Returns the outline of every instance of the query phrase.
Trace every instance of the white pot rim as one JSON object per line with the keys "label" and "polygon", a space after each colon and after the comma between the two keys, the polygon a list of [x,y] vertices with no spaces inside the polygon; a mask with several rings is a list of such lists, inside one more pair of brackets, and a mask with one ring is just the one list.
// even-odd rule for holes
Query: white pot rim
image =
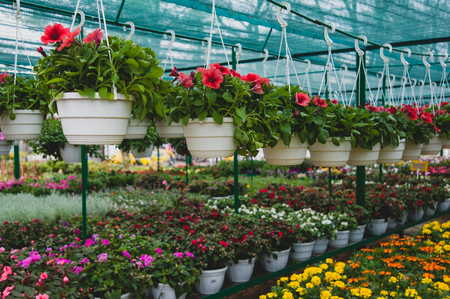
{"label": "white pot rim", "polygon": [[335,138],[339,140],[340,141],[350,141],[351,139],[351,137],[328,137],[327,140],[327,141],[331,141],[333,139],[331,138]]}
{"label": "white pot rim", "polygon": [[[15,109],[15,114],[39,114],[44,115],[44,113],[38,110],[24,109],[17,109],[16,111]],[[9,114],[13,113],[12,112],[11,110],[7,110],[4,115]]]}
{"label": "white pot rim", "polygon": [[202,274],[200,275],[207,274],[219,274],[225,272],[228,268],[228,266],[226,266],[223,268],[211,270],[202,270]]}
{"label": "white pot rim", "polygon": [[345,230],[341,231],[336,231],[336,233],[347,233],[351,231],[349,230]]}
{"label": "white pot rim", "polygon": [[[64,92],[60,99],[61,100],[93,100],[93,99],[87,96],[82,96],[77,92]],[[117,93],[117,99],[113,99],[116,100],[123,100],[128,101],[125,94],[119,93]],[[96,92],[95,95],[94,100],[104,100],[111,101],[108,99],[104,99],[99,96],[98,92]],[[135,99],[133,95],[129,95],[129,99],[130,101],[134,101]]]}
{"label": "white pot rim", "polygon": [[387,222],[388,222],[390,218],[387,218],[387,221],[386,220],[386,218],[374,218],[376,219],[371,219],[371,221],[378,221],[376,222],[383,220],[385,222]]}
{"label": "white pot rim", "polygon": [[[212,117],[208,117],[201,121],[197,118],[193,119],[189,119],[189,123],[215,123],[217,124],[213,118]],[[231,123],[233,122],[233,118],[231,117],[223,117],[223,123]]]}
{"label": "white pot rim", "polygon": [[311,242],[297,243],[292,244],[294,245],[300,246],[303,245],[311,245],[315,244],[315,240]]}

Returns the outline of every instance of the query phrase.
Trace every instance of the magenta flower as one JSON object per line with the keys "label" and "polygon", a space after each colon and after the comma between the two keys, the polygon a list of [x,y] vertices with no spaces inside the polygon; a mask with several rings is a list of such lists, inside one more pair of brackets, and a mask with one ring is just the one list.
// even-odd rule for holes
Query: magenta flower
{"label": "magenta flower", "polygon": [[94,245],[94,241],[91,239],[87,239],[85,243],[86,248],[87,247],[91,247],[90,246]]}
{"label": "magenta flower", "polygon": [[193,258],[195,258],[193,254],[189,252],[186,252],[186,256]]}
{"label": "magenta flower", "polygon": [[79,266],[74,266],[73,271],[77,276],[81,271],[83,271],[83,267]]}
{"label": "magenta flower", "polygon": [[174,253],[173,254],[173,255],[179,258],[183,258],[184,254],[181,252],[176,252]]}
{"label": "magenta flower", "polygon": [[102,253],[97,256],[98,260],[98,262],[106,262],[108,259],[107,253]]}
{"label": "magenta flower", "polygon": [[123,251],[123,255],[129,259],[131,259],[131,258],[130,254],[126,251]]}
{"label": "magenta flower", "polygon": [[161,254],[162,252],[163,251],[159,248],[155,248],[157,249],[155,250],[157,254]]}
{"label": "magenta flower", "polygon": [[144,254],[143,256],[142,254],[140,258],[141,260],[144,264],[147,267],[151,266],[149,265],[155,260],[152,257]]}
{"label": "magenta flower", "polygon": [[101,239],[102,243],[106,246],[110,244],[109,240],[105,239],[107,240],[103,239]]}

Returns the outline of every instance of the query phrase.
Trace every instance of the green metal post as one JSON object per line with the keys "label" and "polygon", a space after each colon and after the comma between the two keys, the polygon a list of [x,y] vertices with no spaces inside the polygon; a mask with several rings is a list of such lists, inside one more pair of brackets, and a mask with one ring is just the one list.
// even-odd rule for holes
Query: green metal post
{"label": "green metal post", "polygon": [[14,145],[14,175],[16,179],[20,179],[21,174],[20,171],[20,156],[19,147],[18,145]]}
{"label": "green metal post", "polygon": [[[238,156],[237,149],[234,154],[233,165],[234,163],[234,201],[235,211],[236,215],[238,213],[239,205],[239,179],[238,174],[239,176],[238,167]],[[237,66],[236,52],[234,47],[232,47],[232,66],[233,70],[236,70]]]}
{"label": "green metal post", "polygon": [[161,171],[160,170],[160,146],[158,146],[157,149],[157,172]]}
{"label": "green metal post", "polygon": [[[365,170],[365,166],[356,166],[356,190],[357,204],[364,207],[365,205],[365,183],[366,179]],[[357,106],[361,106],[361,109],[365,109],[366,95],[366,80],[364,71],[360,71],[358,80],[357,89]],[[357,55],[357,66],[362,62],[362,67],[365,67],[365,55],[361,56]]]}
{"label": "green metal post", "polygon": [[81,145],[81,149],[82,171],[82,236],[83,244],[86,240],[87,236],[87,208],[86,204],[87,196],[88,171],[88,164],[85,145]]}
{"label": "green metal post", "polygon": [[332,187],[331,172],[331,167],[329,167],[328,170],[328,182],[329,194],[330,199],[332,195]]}
{"label": "green metal post", "polygon": [[440,154],[440,156],[443,156],[443,149],[441,149]]}
{"label": "green metal post", "polygon": [[[386,95],[385,97],[386,89],[386,76],[384,76],[383,81],[383,85],[382,102],[383,107],[385,105],[385,101]],[[379,166],[379,183],[382,184],[382,174],[383,166],[381,163]]]}
{"label": "green metal post", "polygon": [[189,184],[188,168],[188,164],[189,164],[188,160],[189,156],[187,154],[186,157],[186,163],[185,167],[186,177],[186,186],[190,185]]}

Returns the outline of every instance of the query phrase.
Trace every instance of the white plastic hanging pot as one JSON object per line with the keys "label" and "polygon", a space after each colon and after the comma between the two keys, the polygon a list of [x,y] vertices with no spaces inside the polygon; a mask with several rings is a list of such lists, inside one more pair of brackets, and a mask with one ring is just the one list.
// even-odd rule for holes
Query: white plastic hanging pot
{"label": "white plastic hanging pot", "polygon": [[81,161],[81,146],[76,146],[68,144],[65,144],[64,149],[62,148],[59,149],[62,158],[65,163],[80,163]]}
{"label": "white plastic hanging pot", "polygon": [[132,153],[134,158],[136,159],[143,158],[151,157],[153,152],[154,146],[155,145],[150,145],[150,147],[149,147],[142,152],[138,152],[137,148],[132,147],[131,149],[131,153]]}
{"label": "white plastic hanging pot", "polygon": [[279,139],[277,144],[272,148],[268,147],[263,149],[266,160],[268,164],[275,165],[298,165],[302,163],[306,157],[306,153],[308,145],[307,143],[301,143],[299,137],[292,135],[291,142],[289,147],[285,145],[282,139]]}
{"label": "white plastic hanging pot", "polygon": [[329,241],[329,239],[325,237],[321,237],[315,241],[315,243],[313,247],[313,254],[320,254],[324,253],[327,249]]}
{"label": "white plastic hanging pot", "polygon": [[10,153],[12,145],[6,140],[0,140],[0,156],[6,156]]}
{"label": "white plastic hanging pot", "polygon": [[311,241],[313,242],[303,243],[294,243],[293,246],[294,251],[290,251],[290,257],[296,261],[305,261],[309,259],[312,255],[313,248],[314,248],[315,241]]}
{"label": "white plastic hanging pot", "polygon": [[186,293],[183,294],[178,298],[176,296],[175,290],[169,285],[167,284],[158,283],[158,287],[156,288],[152,288],[152,292],[153,298],[158,299],[184,299],[186,297]]}
{"label": "white plastic hanging pot", "polygon": [[428,207],[426,209],[424,213],[425,218],[426,217],[434,215],[436,212],[438,204],[438,202],[436,202],[432,205],[434,205],[434,211],[432,208]]}
{"label": "white plastic hanging pot", "polygon": [[403,139],[399,141],[399,146],[392,145],[386,146],[380,150],[379,159],[378,157],[377,163],[380,164],[392,164],[397,163],[401,161],[403,156],[403,152],[405,148],[405,140]]}
{"label": "white plastic hanging pot", "polygon": [[202,270],[202,273],[199,278],[200,279],[199,283],[196,283],[195,286],[197,290],[200,294],[212,294],[218,292],[222,287],[225,276],[227,269],[226,265],[225,268],[213,270]]}
{"label": "white plastic hanging pot", "polygon": [[166,123],[165,119],[163,119],[156,122],[156,125],[158,133],[161,138],[180,138],[184,137],[183,128],[181,121],[178,123],[172,122],[170,126]]}
{"label": "white plastic hanging pot", "polygon": [[134,98],[131,96],[129,101],[124,94],[117,94],[117,100],[102,99],[96,92],[94,100],[86,96],[81,96],[76,92],[65,92],[61,98],[57,102],[58,114],[60,119],[64,134],[70,144],[100,145],[101,144],[120,144],[125,136],[131,114],[132,103]]}
{"label": "white plastic hanging pot", "polygon": [[230,281],[235,282],[244,282],[249,281],[253,273],[254,268],[255,264],[255,260],[254,258],[251,262],[250,263],[248,259],[244,260],[238,260],[238,263],[236,264],[232,260],[227,263],[228,269],[226,273]]}
{"label": "white plastic hanging pot", "polygon": [[448,210],[450,206],[450,198],[448,198],[443,202],[438,203],[437,210],[438,212],[442,212]]}
{"label": "white plastic hanging pot", "polygon": [[376,163],[379,157],[380,149],[380,143],[376,143],[372,150],[362,149],[360,147],[352,148],[350,154],[347,164],[351,166],[363,166],[372,165]]}
{"label": "white plastic hanging pot", "polygon": [[[289,259],[289,254],[291,249],[289,247],[289,249],[282,251],[273,251],[270,255],[264,254],[261,255],[261,261],[264,268],[267,272],[275,272],[285,268]],[[277,259],[273,258],[275,253],[277,255]]]}
{"label": "white plastic hanging pot", "polygon": [[0,126],[3,134],[6,140],[37,140],[40,134],[44,120],[44,113],[39,111],[25,110],[15,110],[15,119],[11,121],[10,116],[11,112],[5,113],[1,119],[0,117]]}
{"label": "white plastic hanging pot", "polygon": [[338,146],[334,145],[331,138],[327,138],[327,141],[324,145],[317,141],[312,145],[308,146],[311,154],[311,162],[317,167],[341,167],[346,165],[349,159],[351,148],[350,137],[345,137],[345,139],[339,139],[340,145]]}
{"label": "white plastic hanging pot", "polygon": [[358,226],[358,229],[351,231],[349,237],[349,242],[351,243],[355,243],[361,241],[363,238],[366,226],[365,224],[363,225]]}
{"label": "white plastic hanging pot", "polygon": [[148,127],[150,122],[149,118],[145,117],[141,123],[140,119],[138,117],[134,118],[136,119],[130,118],[124,138],[125,139],[144,139],[147,133]]}
{"label": "white plastic hanging pot", "polygon": [[429,140],[429,144],[424,144],[422,150],[421,154],[424,155],[435,155],[439,154],[442,148],[443,144],[442,138],[439,136],[435,136]]}
{"label": "white plastic hanging pot", "polygon": [[385,221],[385,219],[373,219],[368,223],[367,228],[368,230],[371,235],[380,235],[386,232],[388,225],[388,221]]}
{"label": "white plastic hanging pot", "polygon": [[198,119],[190,119],[188,126],[183,126],[184,135],[186,139],[187,147],[193,158],[215,158],[232,157],[237,147],[233,140],[235,127],[233,123],[233,118],[229,117],[223,118],[223,124],[220,125],[215,122],[211,116],[202,121]]}
{"label": "white plastic hanging pot", "polygon": [[403,153],[402,160],[406,161],[413,160],[417,160],[420,156],[422,151],[423,145],[424,147],[423,143],[421,143],[415,144],[412,140],[408,140],[405,145],[405,148]]}
{"label": "white plastic hanging pot", "polygon": [[445,138],[442,138],[443,148],[444,149],[450,149],[450,140]]}
{"label": "white plastic hanging pot", "polygon": [[330,238],[329,245],[330,247],[337,248],[341,248],[347,246],[349,241],[350,231],[348,230],[344,230],[346,231],[337,231],[336,233],[336,237],[331,239]]}
{"label": "white plastic hanging pot", "polygon": [[420,210],[413,212],[409,211],[408,218],[409,220],[415,222],[413,221],[418,221],[422,219],[424,215],[424,210],[421,208],[418,209]]}

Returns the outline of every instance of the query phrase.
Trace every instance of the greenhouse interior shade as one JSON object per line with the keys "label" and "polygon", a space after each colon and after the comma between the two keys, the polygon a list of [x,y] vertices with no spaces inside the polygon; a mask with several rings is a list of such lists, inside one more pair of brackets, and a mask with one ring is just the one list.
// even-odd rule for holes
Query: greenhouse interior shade
{"label": "greenhouse interior shade", "polygon": [[[328,58],[328,46],[324,36],[324,24],[333,23],[337,30],[329,35],[333,43],[331,48],[336,71],[330,78],[333,92],[339,89],[337,80],[350,98],[354,86],[357,68],[354,36],[365,35],[370,43],[365,48],[362,41],[358,44],[366,54],[366,63],[368,78],[368,87],[376,94],[381,81],[377,74],[383,71],[384,64],[378,46],[389,42],[396,49],[410,48],[413,54],[410,58],[405,53],[410,79],[424,80],[426,71],[421,55],[429,51],[435,55],[430,67],[431,80],[437,84],[434,93],[437,97],[443,94],[447,99],[449,94],[447,84],[442,89],[443,68],[437,56],[449,52],[450,1],[408,0],[371,1],[367,0],[290,0],[291,14],[282,13],[282,17],[287,23],[287,40],[295,68],[289,67],[289,79],[292,84],[300,83],[304,88],[306,80],[305,71],[308,65],[304,59],[310,60],[312,64],[308,74],[312,93],[317,94],[323,82],[325,66]],[[132,21],[137,29],[131,39],[138,44],[151,47],[162,61],[160,65],[165,67],[167,77],[172,63],[167,59],[170,34],[166,30],[174,30],[176,37],[172,50],[173,65],[185,72],[205,64],[206,37],[210,36],[213,1],[209,0],[103,0],[109,35],[126,37],[130,31],[127,21]],[[278,84],[286,84],[285,63],[281,58],[277,65],[277,57],[280,50],[282,57],[287,53],[283,42],[280,49],[282,31],[276,15],[281,2],[266,0],[216,0],[215,8],[228,59],[231,60],[232,45],[241,44],[243,49],[239,58],[238,71],[243,73],[254,72],[263,74],[264,49],[268,50],[269,58],[265,65],[267,76]],[[24,75],[32,74],[29,60],[33,65],[39,58],[36,48],[43,45],[40,39],[46,26],[57,22],[70,27],[77,0],[20,0],[18,71]],[[0,70],[11,72],[14,66],[16,23],[14,0],[0,0]],[[394,97],[398,97],[404,70],[399,51],[390,53],[386,48],[384,52],[389,61],[389,71],[392,75],[388,85],[393,85]],[[83,28],[83,36],[99,27],[97,0],[80,0],[79,9],[87,16]],[[227,60],[217,26],[213,25],[211,61],[227,65]],[[421,92],[419,83],[414,88],[415,95],[422,93],[424,102],[429,101],[431,90],[428,76]],[[349,70],[343,79],[345,65]],[[74,24],[81,22],[79,17]]]}

